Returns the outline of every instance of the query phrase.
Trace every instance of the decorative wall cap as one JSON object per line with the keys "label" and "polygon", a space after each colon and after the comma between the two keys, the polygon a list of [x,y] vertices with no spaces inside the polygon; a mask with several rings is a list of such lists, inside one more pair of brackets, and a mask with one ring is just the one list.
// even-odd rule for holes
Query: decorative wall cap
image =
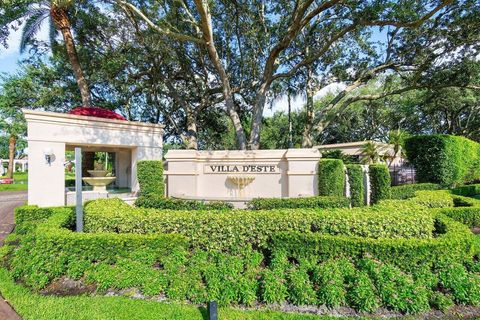
{"label": "decorative wall cap", "polygon": [[260,160],[266,160],[270,159],[276,161],[289,158],[299,158],[303,159],[306,158],[315,159],[320,158],[320,152],[316,149],[288,149],[266,150],[227,150],[209,151],[187,150],[169,150],[165,156],[166,161],[179,160],[213,161],[235,161],[244,160],[246,161],[259,159]]}
{"label": "decorative wall cap", "polygon": [[163,133],[164,125],[122,120],[77,115],[62,113],[22,109],[27,122],[37,122],[54,124],[77,125],[84,126],[107,127],[112,127],[122,129],[129,128],[139,130],[152,130]]}

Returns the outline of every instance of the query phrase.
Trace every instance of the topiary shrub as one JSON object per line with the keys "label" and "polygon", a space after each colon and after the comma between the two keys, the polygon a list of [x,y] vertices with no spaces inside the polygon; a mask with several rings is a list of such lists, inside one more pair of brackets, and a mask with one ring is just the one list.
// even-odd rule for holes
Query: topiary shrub
{"label": "topiary shrub", "polygon": [[389,199],[391,196],[391,179],[388,167],[382,164],[375,164],[369,166],[369,173],[371,190],[371,194],[370,199],[372,204],[377,204],[380,200]]}
{"label": "topiary shrub", "polygon": [[353,164],[346,165],[350,189],[350,193],[351,205],[354,207],[362,206],[365,205],[364,188],[364,180],[363,182],[364,177],[363,170],[361,165]]}
{"label": "topiary shrub", "polygon": [[139,161],[137,164],[137,177],[140,187],[140,194],[143,196],[155,195],[160,196],[165,196],[165,187],[163,173],[163,165],[162,161],[158,160],[149,160],[147,161]]}
{"label": "topiary shrub", "polygon": [[466,138],[462,137],[446,135],[422,135],[408,138],[405,143],[405,147],[408,160],[414,165],[417,173],[417,180],[420,182],[427,182],[438,183],[447,186],[457,185],[476,180],[480,178],[480,144]]}
{"label": "topiary shrub", "polygon": [[345,178],[344,164],[342,160],[336,159],[321,159],[319,163],[318,174],[318,188],[320,196],[335,196],[340,197],[344,196]]}

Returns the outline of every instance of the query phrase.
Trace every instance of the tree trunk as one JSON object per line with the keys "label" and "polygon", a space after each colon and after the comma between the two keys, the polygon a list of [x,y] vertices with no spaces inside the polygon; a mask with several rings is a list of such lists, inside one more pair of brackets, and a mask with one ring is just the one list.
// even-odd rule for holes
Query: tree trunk
{"label": "tree trunk", "polygon": [[314,116],[314,104],[313,99],[314,91],[312,77],[311,68],[309,68],[307,77],[306,86],[306,117],[304,129],[303,133],[302,146],[304,148],[311,148],[313,145],[312,132],[313,128]]}
{"label": "tree trunk", "polygon": [[187,149],[193,149],[198,150],[197,131],[197,124],[195,115],[191,112],[187,112],[187,128],[186,145]]}
{"label": "tree trunk", "polygon": [[253,114],[252,124],[250,138],[250,148],[253,150],[258,150],[260,147],[260,133],[262,128],[263,112],[266,101],[266,95],[269,86],[265,83],[261,85],[261,86],[256,96],[254,109]]}
{"label": "tree trunk", "polygon": [[52,6],[51,11],[51,16],[56,28],[60,30],[62,34],[64,41],[66,50],[73,70],[75,75],[78,87],[79,87],[82,100],[82,105],[88,107],[92,105],[91,100],[89,88],[82,69],[78,59],[78,55],[75,46],[70,28],[70,24],[68,16],[66,9]]}
{"label": "tree trunk", "polygon": [[16,144],[16,138],[14,135],[10,135],[9,140],[9,159],[7,173],[7,178],[13,179],[14,167],[14,163]]}
{"label": "tree trunk", "polygon": [[201,27],[206,48],[210,58],[220,78],[222,85],[222,92],[225,102],[227,113],[233,124],[235,130],[237,146],[237,149],[244,150],[247,148],[247,142],[245,133],[236,109],[228,76],[223,66],[215,46],[213,36],[213,32],[211,22],[211,17],[207,1],[201,0],[194,0],[201,19]]}
{"label": "tree trunk", "polygon": [[293,148],[293,130],[292,126],[291,109],[291,95],[289,91],[288,93],[288,148]]}

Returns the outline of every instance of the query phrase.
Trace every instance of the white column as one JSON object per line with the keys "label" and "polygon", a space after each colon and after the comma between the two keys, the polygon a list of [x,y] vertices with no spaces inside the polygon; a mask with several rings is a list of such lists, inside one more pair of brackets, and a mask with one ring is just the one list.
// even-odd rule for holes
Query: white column
{"label": "white column", "polygon": [[[31,205],[37,205],[41,207],[54,206],[61,206],[65,205],[65,185],[64,168],[63,164],[65,160],[65,143],[55,142],[33,141],[29,141],[29,148],[28,153],[30,165],[28,176],[28,203]],[[53,150],[53,154],[50,165],[45,161],[44,148],[49,148]]]}

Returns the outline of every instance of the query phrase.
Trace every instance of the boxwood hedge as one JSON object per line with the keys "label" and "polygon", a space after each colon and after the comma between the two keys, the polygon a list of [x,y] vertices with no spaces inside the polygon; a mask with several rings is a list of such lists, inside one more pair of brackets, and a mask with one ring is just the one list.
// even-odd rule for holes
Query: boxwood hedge
{"label": "boxwood hedge", "polygon": [[266,248],[268,241],[273,234],[280,231],[316,232],[334,235],[353,235],[374,238],[384,237],[389,238],[413,237],[422,238],[431,237],[434,225],[432,216],[425,210],[416,210],[397,208],[390,208],[386,210],[378,208],[332,209],[327,210],[303,209],[286,209],[264,210],[197,211],[193,214],[187,211],[156,210],[133,208],[118,199],[103,199],[89,202],[85,207],[85,231],[93,233],[98,232],[137,233],[147,234],[162,233],[177,233],[188,237],[195,248],[234,251],[248,243],[257,248]]}
{"label": "boxwood hedge", "polygon": [[353,207],[357,207],[365,205],[364,176],[362,166],[357,164],[347,164],[346,167],[349,181],[350,191],[351,204]]}
{"label": "boxwood hedge", "polygon": [[473,184],[469,185],[466,185],[462,186],[452,189],[452,193],[463,196],[470,197],[477,195],[480,195],[480,184]]}
{"label": "boxwood hedge", "polygon": [[414,197],[416,191],[425,190],[438,190],[442,189],[441,185],[432,183],[417,183],[413,184],[409,184],[397,186],[393,186],[391,189],[391,199],[402,200]]}
{"label": "boxwood hedge", "polygon": [[135,206],[145,208],[165,209],[174,210],[226,210],[233,209],[233,204],[221,201],[212,201],[208,202],[196,200],[190,200],[170,198],[166,198],[158,195],[150,194],[151,195],[142,196],[138,197],[135,202]]}
{"label": "boxwood hedge", "polygon": [[369,166],[369,172],[371,191],[370,199],[372,204],[375,204],[384,199],[389,199],[391,196],[391,179],[388,167],[383,164],[375,164]]}
{"label": "boxwood hedge", "polygon": [[408,160],[414,165],[417,173],[417,180],[420,182],[428,182],[441,184],[445,186],[449,186],[463,184],[480,178],[480,144],[463,137],[447,135],[422,135],[408,138],[405,142],[405,147]]}
{"label": "boxwood hedge", "polygon": [[318,170],[318,190],[320,196],[335,196],[340,197],[344,196],[345,180],[345,175],[344,164],[342,160],[338,159],[321,159],[319,163]]}
{"label": "boxwood hedge", "polygon": [[[16,279],[36,288],[42,288],[55,279],[65,276],[95,284],[99,290],[114,288],[122,289],[137,287],[147,296],[162,295],[174,300],[187,300],[198,303],[214,300],[223,305],[234,304],[252,305],[256,302],[324,305],[331,307],[346,305],[361,311],[374,312],[379,306],[407,313],[414,313],[452,303],[475,304],[480,302],[480,278],[474,273],[480,266],[472,260],[474,238],[467,227],[443,215],[447,210],[474,208],[479,204],[473,200],[450,195],[449,207],[438,209],[427,209],[430,205],[417,199],[424,197],[434,199],[433,195],[420,193],[415,198],[396,202],[396,207],[388,207],[395,201],[389,200],[371,208],[352,209],[355,223],[346,222],[357,230],[342,231],[346,217],[343,209],[323,210],[294,210],[315,213],[331,212],[333,217],[317,221],[312,230],[278,228],[264,238],[264,251],[255,251],[249,248],[249,239],[243,236],[249,231],[255,233],[253,212],[261,219],[263,214],[272,213],[281,222],[281,213],[289,215],[293,210],[249,211],[228,211],[247,214],[244,230],[237,229],[228,236],[241,238],[236,253],[218,252],[216,247],[205,247],[209,250],[191,250],[199,235],[216,242],[215,230],[209,233],[202,229],[198,234],[192,233],[187,237],[182,236],[180,224],[175,226],[174,234],[157,233],[153,234],[116,233],[124,221],[131,227],[131,223],[123,217],[132,214],[146,223],[154,210],[138,209],[130,212],[122,202],[107,200],[91,202],[87,207],[102,210],[93,215],[86,213],[86,219],[101,218],[100,225],[105,224],[111,232],[83,233],[72,233],[73,211],[69,208],[47,208],[25,207],[17,209],[18,219],[22,225],[38,224],[21,237],[20,244],[8,249],[11,259],[8,263]],[[412,211],[417,211],[418,215],[429,216],[435,221],[435,237],[415,238],[370,238],[354,236],[372,223],[377,228],[373,218],[376,214],[389,216],[381,222],[388,228],[397,222],[388,219],[406,220],[408,225],[419,222]],[[207,212],[197,211],[190,214],[190,221],[185,215],[182,227],[193,228],[200,221],[207,223],[216,222],[214,213],[226,218],[222,212]],[[119,214],[120,219],[116,221],[116,214],[103,217],[102,206],[106,206]],[[443,198],[449,193],[432,191]],[[450,207],[450,205],[469,205],[469,207]],[[135,228],[146,227],[140,223]],[[195,218],[201,214],[201,221]],[[259,229],[265,228],[261,222]],[[321,228],[329,228],[325,233]]]}
{"label": "boxwood hedge", "polygon": [[140,194],[144,196],[150,195],[165,196],[165,187],[163,173],[163,165],[162,161],[156,160],[146,160],[137,162],[137,177],[139,182],[140,188]]}
{"label": "boxwood hedge", "polygon": [[292,209],[297,208],[348,208],[350,205],[350,200],[345,197],[319,196],[313,197],[289,198],[256,198],[251,200],[248,204],[248,208],[252,210],[267,210],[284,208],[288,208]]}

